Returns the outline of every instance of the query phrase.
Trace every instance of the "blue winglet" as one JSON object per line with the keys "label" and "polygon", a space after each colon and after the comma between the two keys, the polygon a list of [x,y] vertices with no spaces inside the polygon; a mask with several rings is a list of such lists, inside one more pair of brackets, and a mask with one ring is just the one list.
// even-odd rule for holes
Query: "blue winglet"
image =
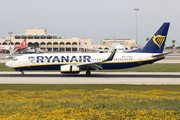
{"label": "blue winglet", "polygon": [[113,59],[117,49],[114,49],[114,50],[108,58],[109,59],[107,59],[104,61],[102,62],[111,61]]}

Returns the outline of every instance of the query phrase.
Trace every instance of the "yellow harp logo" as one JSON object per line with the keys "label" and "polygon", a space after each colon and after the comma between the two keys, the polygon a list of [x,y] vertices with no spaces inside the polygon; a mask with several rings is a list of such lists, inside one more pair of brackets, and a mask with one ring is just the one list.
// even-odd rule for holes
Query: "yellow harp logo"
{"label": "yellow harp logo", "polygon": [[161,49],[161,47],[166,37],[166,36],[159,35],[155,36],[154,34],[153,38],[153,42]]}

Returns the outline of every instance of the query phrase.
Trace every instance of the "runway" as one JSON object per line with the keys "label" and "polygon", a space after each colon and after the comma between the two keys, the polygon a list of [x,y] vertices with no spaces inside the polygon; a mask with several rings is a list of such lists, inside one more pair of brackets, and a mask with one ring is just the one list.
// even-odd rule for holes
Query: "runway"
{"label": "runway", "polygon": [[161,72],[157,73],[153,72],[92,72],[92,75],[87,77],[83,71],[81,74],[71,75],[60,74],[60,72],[25,72],[25,75],[23,76],[20,75],[20,72],[0,72],[0,84],[135,84],[142,85],[140,84],[153,85],[159,85],[164,84],[162,85],[171,84],[179,84],[180,86],[180,73],[176,72]]}

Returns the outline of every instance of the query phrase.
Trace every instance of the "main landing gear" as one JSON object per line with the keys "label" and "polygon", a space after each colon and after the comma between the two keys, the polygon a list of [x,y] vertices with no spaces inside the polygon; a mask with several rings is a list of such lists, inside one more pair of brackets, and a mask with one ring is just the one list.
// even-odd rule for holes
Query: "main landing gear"
{"label": "main landing gear", "polygon": [[24,76],[24,72],[22,70],[21,75]]}
{"label": "main landing gear", "polygon": [[90,70],[87,70],[86,72],[86,76],[90,76],[91,74]]}

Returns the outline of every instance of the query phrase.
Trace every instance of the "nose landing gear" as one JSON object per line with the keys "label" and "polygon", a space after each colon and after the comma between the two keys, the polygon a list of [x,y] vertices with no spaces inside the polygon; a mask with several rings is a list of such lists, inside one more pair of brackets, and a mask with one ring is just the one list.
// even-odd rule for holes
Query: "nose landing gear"
{"label": "nose landing gear", "polygon": [[90,76],[91,74],[90,70],[87,70],[86,72],[86,76]]}
{"label": "nose landing gear", "polygon": [[22,70],[21,75],[24,76],[24,72]]}
{"label": "nose landing gear", "polygon": [[21,72],[21,75],[24,76],[24,74],[23,70],[21,70],[15,69],[15,71]]}

